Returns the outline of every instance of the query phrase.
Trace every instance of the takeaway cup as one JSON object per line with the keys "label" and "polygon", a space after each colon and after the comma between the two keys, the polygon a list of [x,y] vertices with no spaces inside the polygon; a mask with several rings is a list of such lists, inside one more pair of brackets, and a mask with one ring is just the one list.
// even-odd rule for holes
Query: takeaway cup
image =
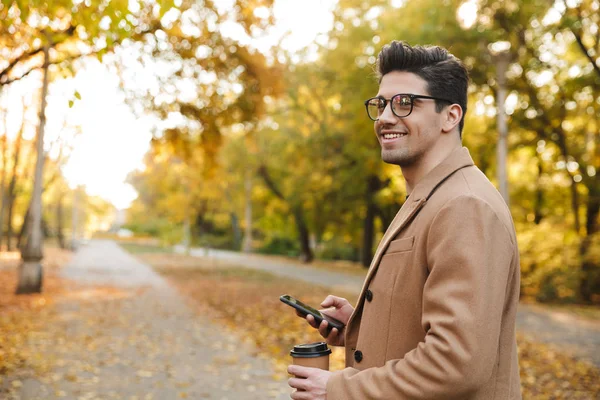
{"label": "takeaway cup", "polygon": [[326,342],[317,342],[315,343],[295,345],[290,354],[293,360],[293,364],[308,367],[319,368],[325,370],[329,370],[329,358],[332,351],[327,346]]}

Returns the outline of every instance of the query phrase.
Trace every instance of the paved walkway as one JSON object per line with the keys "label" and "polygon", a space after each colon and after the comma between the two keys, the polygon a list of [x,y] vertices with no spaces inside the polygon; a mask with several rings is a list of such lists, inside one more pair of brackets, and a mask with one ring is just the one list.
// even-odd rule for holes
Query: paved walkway
{"label": "paved walkway", "polygon": [[[271,257],[264,255],[260,255],[248,254],[230,251],[199,248],[191,248],[190,255],[198,257],[205,257],[243,267],[262,270],[281,276],[302,280],[311,283],[315,283],[335,290],[358,294],[361,290],[364,278],[360,276],[356,276],[340,272],[330,271],[306,265],[301,265],[300,262],[276,260],[268,259]],[[183,246],[175,246],[175,252],[179,253],[183,253]]]}
{"label": "paved walkway", "polygon": [[84,284],[118,286],[119,292],[129,295],[107,299],[105,295],[91,301],[73,301],[58,305],[60,319],[52,329],[65,332],[64,340],[56,344],[47,356],[55,361],[56,368],[44,379],[32,378],[25,380],[17,399],[175,399],[186,398],[193,399],[242,400],[289,399],[290,390],[287,386],[287,377],[280,381],[274,381],[270,362],[252,355],[256,350],[251,344],[243,342],[232,333],[228,333],[201,316],[195,315],[180,296],[158,275],[149,267],[130,256],[115,243],[110,241],[92,241],[77,252],[68,266],[62,270],[64,276]]}
{"label": "paved walkway", "polygon": [[[600,321],[592,322],[584,321],[565,312],[553,311],[530,305],[521,304],[517,317],[517,331],[533,336],[537,340],[554,345],[575,355],[580,358],[593,362],[596,366],[600,367]],[[189,254],[199,257],[206,257],[245,267],[267,271],[278,275],[297,279],[330,287],[333,294],[338,290],[359,294],[364,278],[340,272],[334,272],[303,265],[299,262],[290,261],[270,260],[268,256],[260,255],[250,255],[236,252],[199,248],[193,248]],[[180,246],[176,246],[175,251],[181,253],[184,249]]]}

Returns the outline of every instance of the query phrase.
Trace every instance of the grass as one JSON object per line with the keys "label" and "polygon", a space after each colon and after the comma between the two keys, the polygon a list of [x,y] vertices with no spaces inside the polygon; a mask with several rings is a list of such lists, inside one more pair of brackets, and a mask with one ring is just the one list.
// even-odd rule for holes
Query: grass
{"label": "grass", "polygon": [[[272,255],[253,253],[248,256],[258,259],[263,259],[270,262],[280,262],[288,264],[291,263],[298,267],[304,267],[315,268],[335,272],[342,272],[351,275],[365,277],[368,270],[359,263],[341,260],[314,260],[310,263],[303,263],[298,258],[280,255]],[[162,253],[169,254],[174,254],[173,248],[154,244],[141,244],[133,242],[119,241],[119,245],[132,254],[137,255]],[[212,259],[209,257],[196,257],[199,258]]]}
{"label": "grass", "polygon": [[171,253],[173,252],[172,248],[168,246],[164,246],[153,244],[141,244],[130,242],[123,242],[121,241],[117,243],[127,251],[132,254],[165,253]]}

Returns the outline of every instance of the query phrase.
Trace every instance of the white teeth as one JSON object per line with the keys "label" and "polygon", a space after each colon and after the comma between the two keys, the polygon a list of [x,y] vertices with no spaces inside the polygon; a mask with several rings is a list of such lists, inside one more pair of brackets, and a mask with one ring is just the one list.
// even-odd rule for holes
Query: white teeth
{"label": "white teeth", "polygon": [[385,134],[382,136],[386,139],[392,139],[401,137],[407,135],[404,133],[400,134]]}

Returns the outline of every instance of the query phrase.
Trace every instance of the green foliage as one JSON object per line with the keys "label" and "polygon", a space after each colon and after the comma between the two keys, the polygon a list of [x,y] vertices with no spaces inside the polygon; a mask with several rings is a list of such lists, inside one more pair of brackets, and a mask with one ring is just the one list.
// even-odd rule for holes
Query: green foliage
{"label": "green foliage", "polygon": [[135,218],[137,219],[132,219],[127,223],[123,225],[123,228],[130,230],[134,233],[140,236],[144,236],[159,237],[166,231],[171,230],[172,224],[165,218],[153,218],[146,221]]}
{"label": "green foliage", "polygon": [[240,251],[240,243],[235,243],[233,236],[229,232],[217,234],[204,233],[195,237],[193,244],[194,246],[203,247],[207,247],[215,249],[227,250]]}
{"label": "green foliage", "polygon": [[545,220],[538,225],[522,224],[518,227],[518,234],[522,274],[522,292],[526,296],[535,298],[540,301],[572,301],[577,299],[579,278],[580,274],[579,266],[581,262],[579,254],[579,237],[571,230],[565,229],[564,224]]}
{"label": "green foliage", "polygon": [[340,260],[359,261],[359,252],[356,246],[337,240],[331,240],[320,243],[318,250],[316,254],[319,259],[328,260]]}
{"label": "green foliage", "polygon": [[0,86],[22,78],[42,65],[42,51],[44,47],[50,48],[50,63],[60,65],[61,73],[67,75],[72,72],[71,60],[86,55],[96,55],[101,62],[104,55],[126,39],[133,39],[155,29],[161,15],[173,5],[173,0],[160,0],[151,4],[143,0],[136,2],[122,1],[88,1],[56,0],[51,2],[38,0],[26,1],[3,0],[0,4],[0,46],[2,50],[2,56],[6,61],[0,62]]}
{"label": "green foliage", "polygon": [[258,253],[264,254],[283,255],[294,257],[298,256],[300,253],[300,248],[296,239],[285,236],[272,236],[267,239],[264,244],[256,249]]}

